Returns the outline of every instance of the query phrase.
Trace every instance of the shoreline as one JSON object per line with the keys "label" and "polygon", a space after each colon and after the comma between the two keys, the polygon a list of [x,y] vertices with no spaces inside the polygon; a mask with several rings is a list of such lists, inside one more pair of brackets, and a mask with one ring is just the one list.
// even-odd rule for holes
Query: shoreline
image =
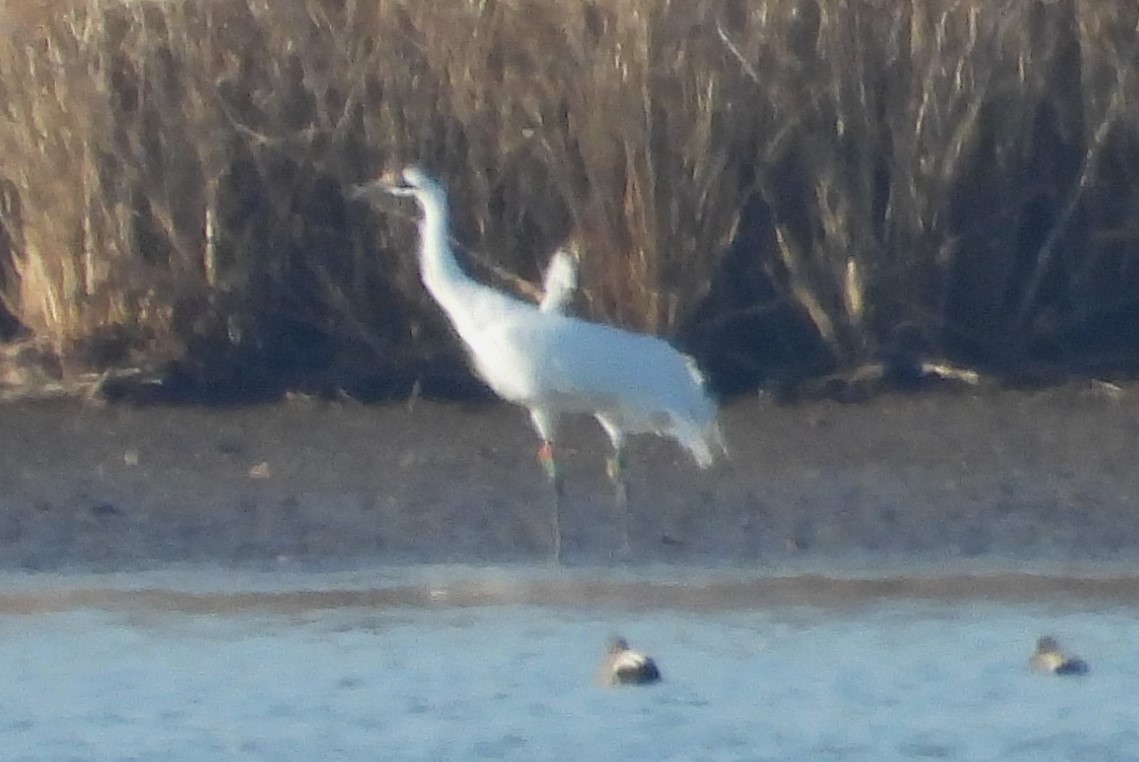
{"label": "shoreline", "polygon": [[[232,408],[138,407],[63,401],[0,404],[0,487],[0,572],[116,572],[188,567],[289,572],[420,565],[541,566],[548,559],[549,497],[524,411],[504,404],[465,405],[424,400],[378,405],[296,399],[276,404]],[[617,557],[616,517],[604,468],[605,438],[590,420],[573,421],[564,431],[566,567],[616,570],[661,567],[760,572],[794,568],[1006,566],[1013,570],[1121,566],[1139,559],[1139,477],[1132,464],[1139,427],[1139,388],[1125,387],[1115,396],[1076,387],[1027,392],[887,394],[855,405],[826,401],[780,405],[763,398],[731,401],[722,415],[732,459],[701,473],[675,445],[650,437],[638,438],[629,451],[634,556]]]}
{"label": "shoreline", "polygon": [[1098,608],[1105,604],[1139,606],[1139,573],[1127,571],[1092,573],[1007,572],[965,573],[954,570],[897,571],[878,574],[780,573],[699,574],[696,579],[682,578],[676,566],[633,575],[613,569],[567,570],[468,566],[440,568],[358,570],[350,575],[292,571],[284,576],[270,573],[233,575],[222,569],[187,568],[108,574],[0,574],[0,614],[47,614],[79,610],[120,611],[145,610],[171,613],[223,615],[233,613],[289,614],[344,609],[450,609],[527,606],[566,609],[608,609],[638,611],[670,609],[691,611],[746,610],[805,606],[824,609],[903,601],[919,604],[952,604],[964,601],[1053,605]]}

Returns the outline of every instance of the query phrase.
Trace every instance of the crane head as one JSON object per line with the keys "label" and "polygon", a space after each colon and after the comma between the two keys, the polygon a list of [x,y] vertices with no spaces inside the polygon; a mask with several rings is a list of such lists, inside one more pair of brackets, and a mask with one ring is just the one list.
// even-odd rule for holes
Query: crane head
{"label": "crane head", "polygon": [[383,194],[401,196],[415,196],[422,192],[432,192],[438,189],[438,184],[423,170],[415,166],[409,166],[400,171],[393,170],[385,172],[373,181],[354,186],[349,193],[349,199],[371,199]]}

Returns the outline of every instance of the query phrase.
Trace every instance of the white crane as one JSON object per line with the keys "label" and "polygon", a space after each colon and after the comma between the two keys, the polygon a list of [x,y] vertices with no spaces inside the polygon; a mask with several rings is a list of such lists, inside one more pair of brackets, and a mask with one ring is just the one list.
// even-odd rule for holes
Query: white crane
{"label": "white crane", "polygon": [[410,167],[354,188],[350,197],[371,199],[380,194],[413,197],[421,207],[419,260],[423,284],[444,311],[468,350],[477,374],[503,399],[527,408],[541,442],[538,456],[553,487],[553,559],[561,559],[560,503],[564,484],[555,457],[559,420],[566,414],[592,414],[607,434],[614,448],[606,469],[615,487],[622,528],[623,551],[629,553],[628,498],[625,477],[625,445],[628,434],[649,433],[671,437],[689,451],[699,466],[706,469],[726,450],[717,418],[717,406],[707,393],[697,363],[661,339],[565,315],[563,310],[576,281],[576,262],[555,257],[546,276],[547,294],[541,306],[507,295],[474,280],[463,271],[450,245],[447,195],[442,186],[420,168]]}

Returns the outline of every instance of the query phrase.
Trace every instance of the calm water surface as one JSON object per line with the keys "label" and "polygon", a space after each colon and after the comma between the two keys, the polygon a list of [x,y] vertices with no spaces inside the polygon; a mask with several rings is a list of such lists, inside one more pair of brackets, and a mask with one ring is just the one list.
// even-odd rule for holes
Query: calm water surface
{"label": "calm water surface", "polygon": [[[0,608],[0,745],[7,760],[616,759],[638,760],[1139,759],[1139,607],[1129,602],[1047,598],[1024,602],[977,599],[924,600],[873,597],[832,605],[764,604],[705,605],[708,588],[676,589],[669,605],[638,605],[635,584],[607,596],[597,583],[573,603],[516,602],[520,596],[453,596],[448,585],[431,585],[402,596],[343,594],[328,585],[307,596],[281,596],[282,589],[169,596],[148,585],[76,596],[73,584],[16,586]],[[605,690],[591,682],[605,639],[617,631],[656,656],[666,680],[652,688]],[[1065,679],[1032,674],[1025,666],[1036,636],[1052,632],[1093,665],[1086,678]]]}

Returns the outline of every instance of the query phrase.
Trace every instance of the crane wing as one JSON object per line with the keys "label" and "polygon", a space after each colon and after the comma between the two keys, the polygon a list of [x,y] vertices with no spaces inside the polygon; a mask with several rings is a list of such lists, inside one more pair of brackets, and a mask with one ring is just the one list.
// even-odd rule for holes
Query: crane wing
{"label": "crane wing", "polygon": [[543,284],[544,294],[539,306],[541,312],[556,313],[564,313],[570,302],[577,287],[577,260],[571,253],[564,249],[558,249],[552,256],[546,271]]}

